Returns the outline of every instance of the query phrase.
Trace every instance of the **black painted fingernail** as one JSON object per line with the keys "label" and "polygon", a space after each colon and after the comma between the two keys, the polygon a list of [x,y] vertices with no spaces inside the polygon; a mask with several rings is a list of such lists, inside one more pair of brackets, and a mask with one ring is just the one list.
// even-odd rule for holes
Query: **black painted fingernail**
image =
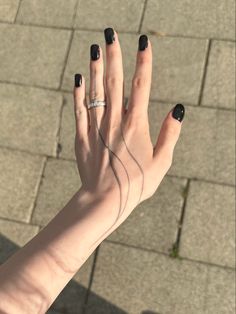
{"label": "black painted fingernail", "polygon": [[94,61],[99,59],[100,55],[99,45],[95,44],[93,44],[92,46],[91,44],[90,51],[91,60],[92,60]]}
{"label": "black painted fingernail", "polygon": [[141,35],[139,38],[139,48],[138,46],[139,51],[141,51],[145,50],[148,46],[148,37],[145,35]]}
{"label": "black painted fingernail", "polygon": [[82,83],[82,78],[81,74],[75,74],[75,78],[74,76],[75,82],[75,87],[80,87]]}
{"label": "black painted fingernail", "polygon": [[107,28],[104,30],[104,34],[106,42],[108,45],[113,43],[115,41],[115,37],[114,30],[111,28]]}
{"label": "black painted fingernail", "polygon": [[180,122],[183,120],[185,112],[185,109],[183,105],[181,104],[176,104],[176,105],[173,110],[172,113],[172,117],[176,119]]}

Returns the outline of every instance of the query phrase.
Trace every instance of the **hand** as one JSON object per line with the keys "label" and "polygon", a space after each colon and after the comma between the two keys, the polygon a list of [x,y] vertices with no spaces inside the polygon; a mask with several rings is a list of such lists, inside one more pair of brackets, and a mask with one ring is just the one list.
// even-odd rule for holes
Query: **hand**
{"label": "hand", "polygon": [[45,313],[57,296],[94,250],[98,244],[123,222],[137,205],[144,200],[152,196],[171,165],[174,148],[179,136],[181,128],[181,122],[184,116],[184,107],[179,104],[168,114],[164,121],[154,148],[150,139],[148,117],[148,105],[151,81],[152,61],[151,44],[144,35],[140,37],[136,68],[133,81],[128,110],[125,109],[123,102],[123,75],[121,51],[117,34],[111,29],[105,29],[105,37],[107,42],[106,49],[106,70],[105,87],[103,87],[103,62],[101,49],[93,45],[91,51],[92,59],[90,65],[91,72],[90,85],[90,99],[106,100],[106,107],[98,107],[87,110],[85,99],[85,85],[84,78],[80,75],[76,75],[74,92],[76,125],[75,147],[78,167],[82,183],[82,187],[56,216],[29,242],[0,267],[0,313],[7,308],[10,313]]}
{"label": "hand", "polygon": [[83,190],[102,196],[112,193],[113,199],[117,199],[117,220],[123,216],[127,217],[136,205],[153,195],[164,176],[172,164],[173,151],[179,136],[184,115],[184,107],[180,104],[176,105],[175,109],[168,113],[162,125],[161,130],[154,147],[150,137],[148,117],[148,108],[152,71],[152,51],[151,44],[146,35],[140,36],[137,55],[136,68],[132,83],[132,88],[127,111],[124,106],[123,97],[123,70],[121,49],[117,33],[110,28],[104,31],[106,42],[106,71],[104,80],[103,54],[102,49],[97,45],[91,45],[90,78],[90,89],[89,93],[90,99],[106,100],[106,106],[95,107],[88,110],[85,95],[85,80],[80,74],[76,74],[74,91],[76,126],[75,148],[79,172],[81,177]]}

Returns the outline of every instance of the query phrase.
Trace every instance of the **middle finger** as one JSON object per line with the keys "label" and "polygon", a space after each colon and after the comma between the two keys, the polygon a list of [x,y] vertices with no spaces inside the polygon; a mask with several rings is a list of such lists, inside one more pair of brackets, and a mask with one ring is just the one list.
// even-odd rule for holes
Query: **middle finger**
{"label": "middle finger", "polygon": [[108,118],[110,122],[111,127],[118,126],[120,125],[122,117],[123,97],[123,75],[122,54],[117,33],[111,28],[106,28],[104,32],[106,43],[106,75],[105,84],[107,104],[107,108]]}

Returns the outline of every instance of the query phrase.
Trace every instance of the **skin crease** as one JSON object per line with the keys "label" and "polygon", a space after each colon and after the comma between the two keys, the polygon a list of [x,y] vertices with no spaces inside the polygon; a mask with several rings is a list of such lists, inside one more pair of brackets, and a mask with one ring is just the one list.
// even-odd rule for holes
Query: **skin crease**
{"label": "skin crease", "polygon": [[121,50],[117,32],[113,44],[106,45],[106,72],[104,74],[103,53],[100,47],[100,59],[90,61],[90,99],[106,100],[106,105],[88,109],[85,94],[85,80],[82,76],[82,86],[74,88],[74,107],[76,127],[75,144],[75,151],[79,173],[82,184],[80,188],[59,213],[30,241],[7,260],[0,268],[0,313],[20,314],[45,313],[55,299],[100,243],[126,219],[138,204],[149,198],[153,195],[172,163],[173,152],[181,130],[182,123],[172,117],[172,111],[167,114],[154,147],[150,137],[148,115],[148,107],[152,73],[152,50],[150,41],[145,49],[137,52],[136,68],[132,83],[132,87],[127,110],[125,108],[123,100],[124,81]]}

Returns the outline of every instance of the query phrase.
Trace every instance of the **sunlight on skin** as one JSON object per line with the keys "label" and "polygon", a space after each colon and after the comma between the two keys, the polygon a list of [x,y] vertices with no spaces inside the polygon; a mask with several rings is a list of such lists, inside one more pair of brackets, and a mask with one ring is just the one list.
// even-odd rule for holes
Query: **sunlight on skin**
{"label": "sunlight on skin", "polygon": [[82,186],[60,212],[30,241],[7,260],[0,268],[0,314],[7,308],[7,314],[45,313],[59,294],[100,243],[129,216],[136,206],[153,195],[172,163],[174,148],[179,137],[185,108],[179,103],[167,114],[154,148],[150,138],[148,115],[148,108],[152,71],[152,53],[151,44],[146,35],[142,35],[139,39],[136,66],[128,108],[124,110],[123,91],[124,84],[123,73],[122,56],[117,33],[110,28],[104,31],[106,42],[106,72],[104,81],[102,50],[95,44],[91,49],[90,76],[90,99],[106,100],[106,105],[88,109],[86,104],[85,87],[85,81],[81,74],[75,74],[74,102],[76,126],[75,145],[75,153]]}

